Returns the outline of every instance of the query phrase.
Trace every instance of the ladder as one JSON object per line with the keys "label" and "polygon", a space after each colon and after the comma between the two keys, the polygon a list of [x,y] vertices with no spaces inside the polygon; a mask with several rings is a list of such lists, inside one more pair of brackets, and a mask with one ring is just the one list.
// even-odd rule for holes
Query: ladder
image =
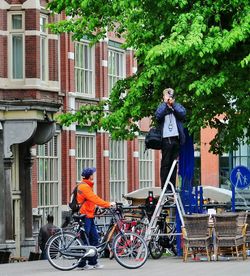
{"label": "ladder", "polygon": [[[176,205],[182,225],[184,226],[184,223],[183,216],[185,213],[184,209],[179,193],[176,193],[175,189],[173,184],[169,181],[174,170],[175,166],[177,166],[178,161],[174,160],[171,167],[165,183],[158,201],[155,209],[148,226],[146,230],[145,236],[144,238],[147,244],[150,242],[152,236],[155,235],[155,230],[157,225],[158,219],[160,216],[163,207],[166,203],[170,201],[172,202],[173,200]],[[172,192],[168,193],[166,193],[169,184]]]}

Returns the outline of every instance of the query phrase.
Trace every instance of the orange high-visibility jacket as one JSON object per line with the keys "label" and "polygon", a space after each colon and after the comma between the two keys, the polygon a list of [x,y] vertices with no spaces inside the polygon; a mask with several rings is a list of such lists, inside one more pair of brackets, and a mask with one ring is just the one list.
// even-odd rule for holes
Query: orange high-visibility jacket
{"label": "orange high-visibility jacket", "polygon": [[78,204],[82,205],[79,212],[86,215],[86,217],[90,218],[94,218],[95,209],[96,205],[102,207],[106,208],[110,207],[110,202],[105,201],[98,196],[93,192],[93,187],[94,183],[92,181],[85,179],[83,179],[82,184],[81,182],[78,186],[77,193],[77,200]]}

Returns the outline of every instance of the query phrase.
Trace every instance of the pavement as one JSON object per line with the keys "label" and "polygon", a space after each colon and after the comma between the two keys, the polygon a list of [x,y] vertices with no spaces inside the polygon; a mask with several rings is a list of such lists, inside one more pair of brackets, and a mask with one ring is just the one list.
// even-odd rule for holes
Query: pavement
{"label": "pavement", "polygon": [[114,260],[110,260],[107,258],[101,258],[100,263],[104,265],[105,268],[86,271],[76,269],[69,271],[60,271],[51,266],[47,260],[39,261],[35,261],[18,263],[0,264],[0,276],[11,276],[15,275],[26,276],[36,275],[40,276],[69,276],[73,275],[75,276],[79,275],[98,276],[129,276],[130,273],[137,276],[166,276],[168,275],[175,276],[179,275],[192,276],[250,276],[250,257],[244,261],[241,259],[231,258],[223,260],[207,262],[208,261],[194,261],[190,259],[185,264],[180,257],[166,257],[164,256],[158,260],[154,260],[150,258],[147,261],[141,268],[132,270],[127,269],[121,266]]}

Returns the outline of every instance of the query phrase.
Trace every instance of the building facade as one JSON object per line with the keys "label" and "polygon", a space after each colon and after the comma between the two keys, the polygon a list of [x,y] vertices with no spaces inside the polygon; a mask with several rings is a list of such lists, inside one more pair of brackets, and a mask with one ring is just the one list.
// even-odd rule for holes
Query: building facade
{"label": "building facade", "polygon": [[[0,102],[0,183],[2,192],[0,196],[0,249],[11,250],[16,255],[28,256],[29,251],[38,249],[36,238],[40,226],[45,223],[47,214],[53,214],[56,226],[62,223],[63,217],[68,210],[67,203],[74,185],[81,180],[81,169],[87,166],[97,166],[95,191],[106,200],[123,201],[122,195],[137,188],[157,185],[159,181],[159,164],[159,153],[148,152],[144,155],[144,137],[139,137],[133,141],[113,141],[107,132],[89,133],[88,127],[80,128],[75,125],[62,128],[55,123],[55,114],[61,111],[75,111],[82,105],[96,103],[103,98],[107,98],[115,82],[136,72],[136,63],[132,50],[122,50],[121,45],[122,41],[115,38],[111,32],[105,39],[91,48],[88,41],[72,42],[70,35],[66,34],[59,36],[51,33],[46,27],[47,23],[61,18],[51,17],[46,9],[46,0],[7,0],[0,2]],[[141,123],[142,132],[148,129],[148,121],[144,119]]]}
{"label": "building facade", "polygon": [[57,36],[48,33],[45,27],[48,19],[48,15],[44,7],[46,1],[0,1],[0,46],[1,50],[0,57],[0,162],[1,193],[0,198],[0,247],[12,250],[17,249],[20,253],[21,247],[25,251],[34,246],[35,242],[33,236],[32,203],[32,169],[34,158],[32,151],[32,146],[43,144],[51,140],[55,135],[56,127],[54,116],[64,101],[60,91],[59,70],[59,40]]}
{"label": "building facade", "polygon": [[[75,183],[80,182],[82,167],[93,166],[97,168],[95,190],[104,199],[112,201],[124,201],[122,195],[142,187],[160,186],[160,152],[149,150],[144,153],[144,134],[132,141],[112,141],[108,132],[88,133],[88,126],[81,128],[74,124],[69,127],[61,127],[56,124],[55,115],[60,112],[75,111],[82,105],[94,104],[103,99],[108,98],[111,90],[116,81],[132,75],[137,69],[137,64],[131,49],[121,49],[122,40],[117,38],[111,33],[107,34],[107,38],[91,47],[86,39],[74,43],[69,34],[55,35],[46,28],[46,24],[54,20],[61,20],[60,16],[51,17],[46,9],[46,0],[1,0],[0,5],[0,170],[0,185],[1,189],[0,200],[0,249],[12,250],[15,255],[27,256],[30,251],[38,250],[36,237],[40,226],[45,223],[47,214],[54,215],[56,225],[60,226],[68,210],[68,201]],[[198,172],[198,184],[220,186],[220,157],[208,154],[208,144],[211,139],[211,130],[203,130],[201,137],[201,148],[196,153]],[[139,123],[142,133],[147,131],[150,123],[148,119],[144,119]]]}

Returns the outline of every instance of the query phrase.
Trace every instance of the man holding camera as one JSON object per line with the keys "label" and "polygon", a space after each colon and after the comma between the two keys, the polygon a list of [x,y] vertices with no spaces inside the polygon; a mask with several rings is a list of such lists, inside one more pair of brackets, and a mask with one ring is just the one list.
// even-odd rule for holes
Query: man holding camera
{"label": "man holding camera", "polygon": [[[174,160],[178,158],[179,154],[180,146],[185,143],[185,135],[183,126],[183,122],[185,119],[186,113],[186,109],[179,103],[175,102],[174,95],[174,90],[171,88],[166,88],[163,92],[163,101],[158,107],[155,113],[156,120],[157,120],[161,127],[162,133],[162,154],[160,174],[161,180],[161,188],[163,189],[165,183],[171,167]],[[177,166],[175,168],[169,181],[175,186],[176,184],[176,180]],[[168,190],[170,190],[170,186],[168,186]]]}

